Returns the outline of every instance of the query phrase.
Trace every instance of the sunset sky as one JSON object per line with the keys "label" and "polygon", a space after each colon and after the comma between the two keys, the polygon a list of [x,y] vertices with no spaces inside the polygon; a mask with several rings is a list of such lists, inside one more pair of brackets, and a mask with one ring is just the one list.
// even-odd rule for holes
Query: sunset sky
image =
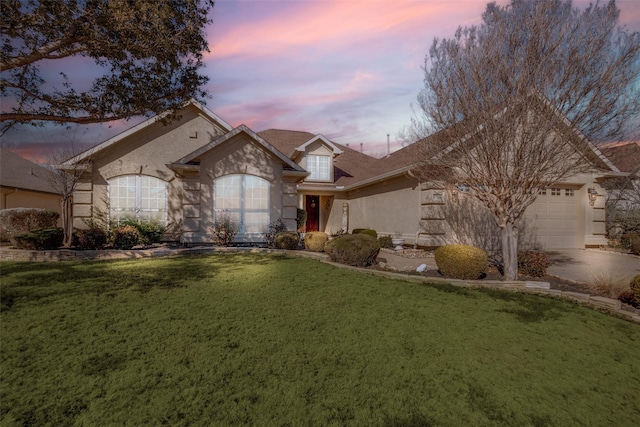
{"label": "sunset sky", "polygon": [[[487,0],[340,0],[217,0],[212,14],[213,24],[207,29],[210,51],[206,56],[205,72],[209,77],[207,106],[233,126],[245,124],[256,131],[272,128],[302,130],[322,134],[334,141],[359,149],[362,142],[367,154],[379,156],[387,152],[387,134],[390,135],[392,152],[400,147],[397,137],[400,130],[410,122],[413,104],[422,85],[424,58],[434,38],[450,38],[458,26],[479,24]],[[136,124],[140,119],[88,126],[34,128],[29,126],[18,126],[2,136],[2,146],[37,160],[51,143],[92,146]],[[621,12],[621,23],[634,31],[640,31],[640,0],[617,0]],[[76,71],[76,79],[83,79],[81,65]],[[574,0],[574,5],[583,6],[590,2]]]}

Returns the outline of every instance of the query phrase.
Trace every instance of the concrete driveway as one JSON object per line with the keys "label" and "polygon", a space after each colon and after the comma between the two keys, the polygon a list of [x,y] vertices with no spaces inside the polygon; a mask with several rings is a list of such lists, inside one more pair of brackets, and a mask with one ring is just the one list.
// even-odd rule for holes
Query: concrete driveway
{"label": "concrete driveway", "polygon": [[547,251],[552,264],[548,269],[548,274],[564,279],[580,283],[588,284],[593,281],[594,274],[610,278],[613,281],[621,280],[628,282],[636,275],[640,274],[640,257],[632,255],[609,251],[605,251],[597,249],[560,249]]}

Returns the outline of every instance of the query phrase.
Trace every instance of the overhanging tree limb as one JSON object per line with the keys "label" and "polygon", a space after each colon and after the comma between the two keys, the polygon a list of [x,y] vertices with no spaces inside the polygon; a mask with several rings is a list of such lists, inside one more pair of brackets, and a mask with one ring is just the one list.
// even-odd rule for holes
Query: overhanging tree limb
{"label": "overhanging tree limb", "polygon": [[[200,99],[207,94],[200,89],[208,79],[200,73],[204,51],[209,50],[203,28],[210,20],[208,14],[215,3],[211,0],[166,0],[150,1],[108,0],[89,1],[66,0],[48,1],[26,0],[9,0],[0,2],[0,26],[3,30],[2,38],[0,94],[6,99],[5,108],[0,117],[4,128],[10,128],[12,123],[40,123],[47,121],[58,123],[96,123],[142,115],[158,114],[166,110],[174,111],[190,98]],[[91,59],[102,75],[96,78],[88,89],[78,87],[63,74],[61,79],[41,72],[46,69],[40,65],[46,60],[64,64],[64,59],[78,56]]]}

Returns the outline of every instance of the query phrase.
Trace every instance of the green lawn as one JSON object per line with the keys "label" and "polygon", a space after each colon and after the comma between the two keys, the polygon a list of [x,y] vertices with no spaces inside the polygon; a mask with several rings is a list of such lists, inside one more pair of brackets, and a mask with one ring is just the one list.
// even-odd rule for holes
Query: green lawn
{"label": "green lawn", "polygon": [[0,425],[276,425],[481,426],[485,425],[546,426],[558,425],[633,426],[640,420],[640,326],[564,301],[527,294],[428,285],[391,280],[340,269],[310,259],[264,254],[216,254],[170,258],[72,263],[4,263],[0,265],[1,308]]}

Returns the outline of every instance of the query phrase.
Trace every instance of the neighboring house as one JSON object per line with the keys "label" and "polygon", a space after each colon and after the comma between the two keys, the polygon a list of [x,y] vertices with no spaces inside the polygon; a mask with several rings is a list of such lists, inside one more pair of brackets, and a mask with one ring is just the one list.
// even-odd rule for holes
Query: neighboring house
{"label": "neighboring house", "polygon": [[[295,230],[297,207],[307,210],[306,232],[317,230],[335,233],[342,229],[371,228],[382,234],[400,234],[407,242],[427,246],[436,246],[449,242],[465,241],[487,246],[496,232],[496,225],[460,191],[445,190],[437,183],[421,183],[410,174],[417,161],[417,152],[415,143],[379,160],[331,141],[324,136],[304,132],[271,129],[256,133],[244,125],[233,128],[201,104],[191,100],[181,113],[182,119],[165,126],[154,117],[65,162],[64,168],[82,168],[85,172],[74,196],[74,226],[83,227],[92,216],[106,212],[112,219],[122,216],[154,218],[165,223],[184,242],[211,242],[209,227],[218,215],[225,213],[237,219],[242,227],[236,239],[241,242],[258,242],[264,240],[263,232],[269,223],[282,218],[288,229]],[[549,189],[529,209],[525,226],[528,245],[550,249],[605,244],[604,190],[601,186],[602,180],[620,173],[593,144],[583,141],[580,154],[590,159],[598,173],[589,172]],[[588,191],[598,192],[591,205]]]}
{"label": "neighboring house", "polygon": [[605,183],[607,191],[607,226],[608,238],[618,239],[627,234],[634,234],[640,232],[640,141],[628,141],[603,144],[601,150],[621,171],[626,172],[628,176],[610,180]]}
{"label": "neighboring house", "polygon": [[621,178],[607,181],[606,185],[608,192],[608,200],[621,209],[629,209],[640,210],[640,141],[627,141],[625,142],[617,142],[607,143],[600,146],[601,150],[620,171],[628,173],[628,176]]}
{"label": "neighboring house", "polygon": [[17,208],[21,207],[28,208],[41,208],[55,211],[60,213],[62,197],[50,183],[50,172],[44,167],[30,161],[6,149],[0,149],[0,209]]}

